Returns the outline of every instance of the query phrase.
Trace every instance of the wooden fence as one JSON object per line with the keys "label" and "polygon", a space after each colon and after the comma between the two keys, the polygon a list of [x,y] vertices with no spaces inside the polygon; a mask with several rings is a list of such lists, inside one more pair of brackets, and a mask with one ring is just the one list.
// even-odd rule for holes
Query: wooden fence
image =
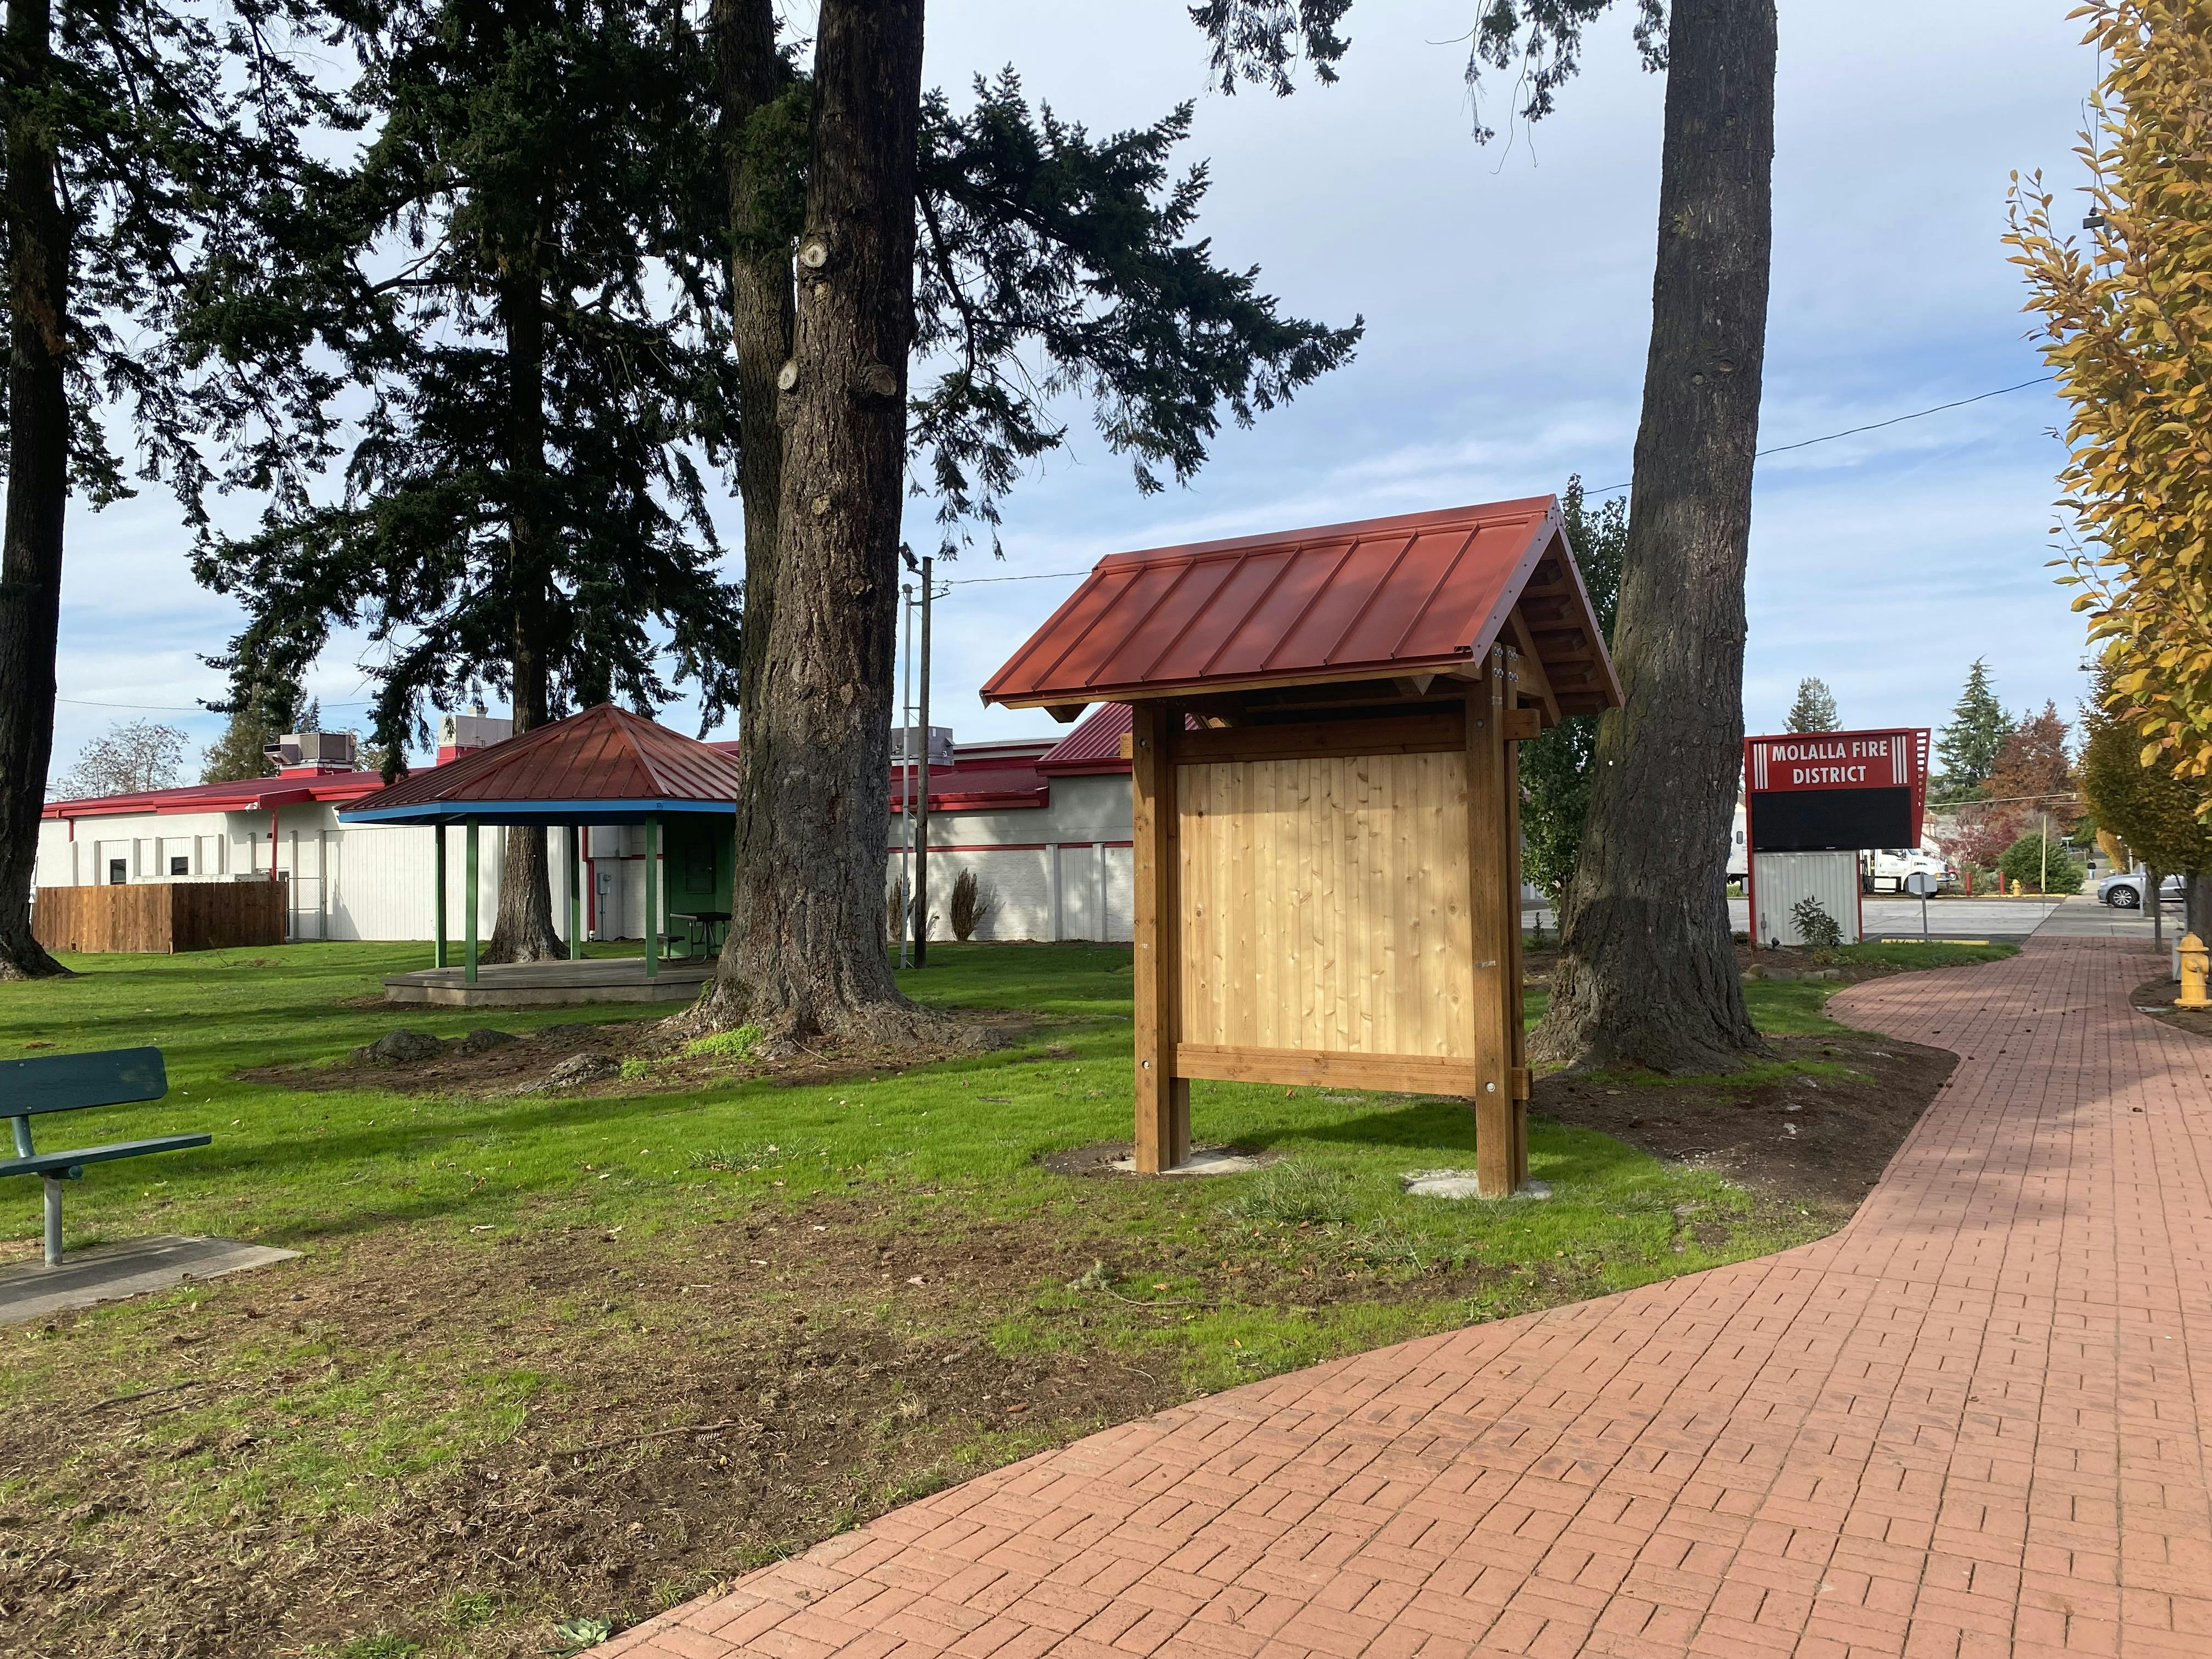
{"label": "wooden fence", "polygon": [[49,951],[153,953],[282,945],[287,937],[287,882],[260,880],[232,882],[185,882],[40,888],[32,914],[34,935]]}

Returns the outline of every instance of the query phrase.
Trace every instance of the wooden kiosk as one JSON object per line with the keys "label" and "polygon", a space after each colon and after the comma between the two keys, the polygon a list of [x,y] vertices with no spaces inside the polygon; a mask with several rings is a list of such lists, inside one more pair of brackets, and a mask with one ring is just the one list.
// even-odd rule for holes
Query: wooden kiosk
{"label": "wooden kiosk", "polygon": [[1136,1163],[1146,1173],[1175,1168],[1190,1152],[1189,1081],[1193,1078],[1462,1095],[1475,1103],[1480,1189],[1504,1196],[1525,1183],[1528,1073],[1522,1032],[1517,749],[1560,717],[1618,708],[1621,697],[1553,497],[1539,498],[1109,556],[984,688],[985,701],[1074,718],[1092,701],[1129,703],[1134,808]]}

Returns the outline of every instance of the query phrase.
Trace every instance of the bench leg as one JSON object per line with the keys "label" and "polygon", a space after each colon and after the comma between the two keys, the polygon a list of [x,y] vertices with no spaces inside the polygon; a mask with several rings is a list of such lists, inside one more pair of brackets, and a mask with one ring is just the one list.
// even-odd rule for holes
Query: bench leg
{"label": "bench leg", "polygon": [[62,1197],[64,1182],[58,1176],[46,1176],[43,1178],[44,1195],[44,1255],[46,1267],[59,1267],[63,1261]]}

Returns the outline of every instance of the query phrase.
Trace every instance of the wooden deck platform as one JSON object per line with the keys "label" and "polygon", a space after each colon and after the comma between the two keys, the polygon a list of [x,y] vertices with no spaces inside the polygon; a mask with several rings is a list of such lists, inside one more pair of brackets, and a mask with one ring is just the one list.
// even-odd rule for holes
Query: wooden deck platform
{"label": "wooden deck platform", "polygon": [[390,975],[383,981],[386,1002],[474,1007],[491,1007],[618,1002],[690,1001],[714,975],[714,957],[660,961],[656,978],[647,981],[643,957],[480,966],[476,984],[469,985],[459,965]]}

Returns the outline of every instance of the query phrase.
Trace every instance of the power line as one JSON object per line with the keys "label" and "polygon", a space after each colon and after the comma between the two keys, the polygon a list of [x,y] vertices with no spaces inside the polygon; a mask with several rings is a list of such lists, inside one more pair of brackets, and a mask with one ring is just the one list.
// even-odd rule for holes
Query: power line
{"label": "power line", "polygon": [[[1756,452],[1755,459],[1882,428],[2049,382],[2057,378],[2055,374],[2037,377],[2032,380],[1850,428]],[[1585,493],[1595,497],[1616,494],[1632,487],[1626,483]]]}
{"label": "power line", "polygon": [[[1756,452],[1756,458],[1763,458],[1889,427],[2050,382],[2057,376],[2047,374],[2022,382],[1869,423]],[[1056,580],[1088,575],[1088,569],[1065,572],[1014,574],[986,578],[948,579],[948,586],[961,586],[1036,580]],[[1600,498],[1629,489],[1632,485],[1625,483],[1584,493],[1587,499]]]}

